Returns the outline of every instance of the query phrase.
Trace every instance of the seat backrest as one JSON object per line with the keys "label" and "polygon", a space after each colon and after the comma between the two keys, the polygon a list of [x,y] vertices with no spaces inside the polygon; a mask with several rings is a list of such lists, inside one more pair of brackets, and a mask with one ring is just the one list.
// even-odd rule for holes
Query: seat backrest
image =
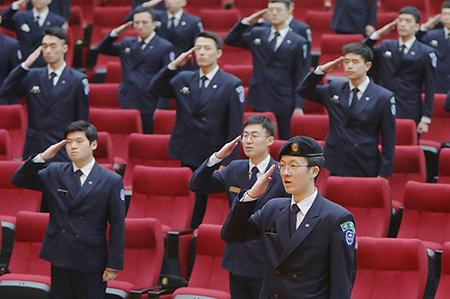
{"label": "seat backrest", "polygon": [[151,218],[145,218],[137,219],[127,218],[125,221],[125,235],[124,268],[119,274],[118,280],[132,283],[135,289],[142,289],[156,287],[160,274],[164,252],[164,244],[161,224],[157,219]]}
{"label": "seat backrest", "polygon": [[385,12],[394,12],[398,13],[398,12],[402,7],[407,6],[413,6],[420,10],[423,19],[427,19],[429,15],[428,10],[428,6],[426,3],[429,1],[419,0],[397,0],[393,1],[385,0],[380,0],[379,3],[379,10]]}
{"label": "seat backrest", "polygon": [[303,110],[305,114],[326,114],[327,112],[324,106],[320,104],[314,102],[307,99],[306,98],[304,102],[304,106]]}
{"label": "seat backrest", "polygon": [[225,64],[227,65],[223,65],[223,70],[236,76],[243,81],[242,82],[242,83],[244,87],[248,87],[250,84],[251,76],[252,78],[253,66],[251,65],[242,64],[244,65]]}
{"label": "seat backrest", "polygon": [[153,120],[154,125],[153,132],[155,134],[171,134],[176,120],[176,110],[170,110],[156,109],[154,113]]}
{"label": "seat backrest", "polygon": [[396,145],[417,145],[418,143],[418,138],[417,133],[416,124],[413,120],[409,119],[396,119]]}
{"label": "seat backrest", "polygon": [[434,184],[409,181],[405,186],[404,199],[404,207],[402,219],[398,235],[399,238],[417,238],[423,241],[434,242],[443,245],[445,242],[450,241],[450,184]]}
{"label": "seat backrest", "polygon": [[142,133],[142,123],[140,114],[138,110],[130,109],[108,109],[90,108],[90,119],[92,124],[96,127],[98,131],[104,131],[110,134],[113,146],[113,153],[114,157],[118,157],[126,161],[128,154],[128,142],[129,134],[134,133]]}
{"label": "seat backrest", "polygon": [[450,148],[442,148],[439,154],[439,168],[438,183],[445,183],[450,184]]}
{"label": "seat backrest", "polygon": [[222,65],[228,64],[239,65],[252,65],[252,57],[251,52],[247,49],[235,47],[230,46],[225,44],[222,49],[223,54],[219,60],[219,64]]}
{"label": "seat backrest", "polygon": [[251,116],[261,115],[271,120],[274,126],[275,131],[274,136],[276,140],[278,137],[278,126],[275,114],[271,112],[257,112],[245,111],[243,115],[243,122],[244,122]]}
{"label": "seat backrest", "polygon": [[178,230],[189,228],[191,220],[194,202],[194,194],[189,190],[188,186],[192,172],[188,167],[151,167],[137,165],[134,169],[133,182],[132,186],[133,192],[127,217],[132,218],[143,218],[152,217],[158,219],[162,224],[167,226],[171,229]]}
{"label": "seat backrest", "polygon": [[0,160],[10,160],[12,159],[12,155],[11,148],[12,148],[10,136],[7,130],[3,129],[0,129]]}
{"label": "seat backrest", "polygon": [[332,11],[323,11],[307,10],[305,17],[305,22],[310,25],[313,37],[312,42],[312,49],[316,51],[320,51],[320,37],[324,34],[332,34],[335,32],[331,29],[330,25],[332,17]]}
{"label": "seat backrest", "polygon": [[105,32],[109,32],[123,23],[126,17],[130,10],[130,7],[126,7],[102,6],[94,6],[93,11],[93,26],[91,38],[91,43],[94,45],[98,44],[103,37],[105,36]]}
{"label": "seat backrest", "polygon": [[443,299],[450,298],[450,242],[446,242],[444,245],[442,254],[441,273],[441,274],[438,287],[434,298],[437,299]]}
{"label": "seat backrest", "polygon": [[239,10],[242,16],[247,16],[251,14],[267,7],[267,2],[259,0],[233,0],[233,7],[234,7]]}
{"label": "seat backrest", "polygon": [[0,105],[0,129],[5,129],[9,132],[11,140],[12,148],[12,152],[13,158],[21,159],[23,154],[23,149],[25,137],[26,123],[25,114],[23,108],[19,105]]}
{"label": "seat backrest", "polygon": [[89,104],[90,108],[119,108],[118,98],[119,94],[119,85],[116,83],[101,83],[97,84],[89,83],[90,90],[89,97]]}
{"label": "seat backrest", "polygon": [[405,184],[410,180],[422,182],[426,182],[426,174],[425,157],[422,149],[418,146],[396,146],[395,148],[393,172],[389,180],[389,184],[391,189],[392,199],[393,200],[399,203],[403,203],[403,193]]}
{"label": "seat backrest", "polygon": [[122,80],[122,69],[121,62],[117,61],[108,61],[106,64],[106,75],[105,82],[108,83],[120,83]]}
{"label": "seat backrest", "polygon": [[40,206],[41,192],[15,187],[11,182],[12,177],[16,170],[22,165],[23,161],[0,161],[0,215],[15,216],[22,210],[35,212],[39,211]]}
{"label": "seat backrest", "polygon": [[450,141],[450,130],[447,128],[450,128],[450,112],[444,109],[444,103],[446,98],[446,94],[435,94],[434,98],[433,119],[432,123],[430,124],[428,133],[422,134],[421,139],[427,139],[436,141],[441,143],[443,142]]}
{"label": "seat backrest", "polygon": [[15,273],[41,275],[45,275],[50,276],[50,263],[40,258],[39,255],[40,246],[44,237],[46,228],[49,220],[49,216],[47,213],[43,213],[20,211],[17,216],[16,223],[15,238],[10,262],[8,267],[11,273]]}
{"label": "seat backrest", "polygon": [[372,298],[395,299],[399,298],[418,299],[423,299],[427,278],[427,255],[425,247],[419,240],[412,239],[377,238],[362,237],[358,239],[357,261],[357,273],[351,297],[353,299],[365,299]]}
{"label": "seat backrest", "polygon": [[344,45],[355,42],[361,42],[363,37],[359,34],[322,34],[320,37],[320,50],[319,65],[324,63],[335,59],[342,56],[342,49]]}
{"label": "seat backrest", "polygon": [[132,133],[129,138],[128,161],[123,183],[127,186],[131,186],[133,178],[133,174],[134,166],[138,165],[164,167],[181,167],[181,162],[172,158],[168,154],[168,147],[170,135],[164,134],[161,135],[157,134],[142,134]]}
{"label": "seat backrest", "polygon": [[203,27],[204,25],[205,30],[209,31],[220,32],[226,32],[230,30],[241,18],[239,10],[235,9],[213,9],[205,8],[200,10],[199,15],[202,21]]}
{"label": "seat backrest", "polygon": [[295,18],[302,20],[306,19],[305,18],[306,13],[311,10],[318,11],[323,11],[326,9],[324,1],[310,0],[296,0],[294,1],[295,5],[295,9],[296,8],[293,13]]}
{"label": "seat backrest", "polygon": [[224,250],[224,243],[221,238],[221,225],[213,225],[203,224],[199,226],[198,231],[196,247],[197,250],[194,265],[188,286],[191,287],[205,288],[229,292],[228,273],[221,265],[221,260]]}
{"label": "seat backrest", "polygon": [[107,164],[111,164],[112,166],[113,160],[113,155],[112,142],[110,134],[107,132],[98,132],[98,145],[94,152],[94,154],[95,158],[98,163]]}
{"label": "seat backrest", "polygon": [[221,225],[223,224],[228,214],[229,210],[229,203],[227,193],[221,192],[223,193],[214,193],[208,194],[208,201],[203,219],[201,224],[206,224]]}
{"label": "seat backrest", "polygon": [[355,218],[356,230],[359,236],[382,237],[386,237],[390,219],[391,211],[391,203],[389,185],[384,179],[380,178],[343,177],[332,176],[328,178],[325,196],[328,199],[341,205],[351,212]]}
{"label": "seat backrest", "polygon": [[316,140],[325,140],[328,133],[329,127],[329,120],[328,115],[323,115],[317,114],[309,115],[306,114],[302,115],[293,115],[291,119],[291,135],[294,136],[299,135],[312,137]]}

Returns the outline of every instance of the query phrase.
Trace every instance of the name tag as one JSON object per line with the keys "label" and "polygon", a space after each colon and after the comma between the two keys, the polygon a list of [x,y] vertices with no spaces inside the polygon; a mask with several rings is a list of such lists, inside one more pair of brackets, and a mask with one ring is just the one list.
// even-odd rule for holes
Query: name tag
{"label": "name tag", "polygon": [[69,191],[64,189],[57,189],[57,191],[60,195],[67,196],[69,195]]}
{"label": "name tag", "polygon": [[234,186],[230,186],[229,188],[229,192],[236,193],[238,193],[242,190],[238,187]]}

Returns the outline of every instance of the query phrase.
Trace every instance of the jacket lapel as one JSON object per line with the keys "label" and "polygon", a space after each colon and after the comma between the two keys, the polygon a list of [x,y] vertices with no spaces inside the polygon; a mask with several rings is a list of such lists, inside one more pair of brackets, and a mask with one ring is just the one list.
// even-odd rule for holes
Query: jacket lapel
{"label": "jacket lapel", "polygon": [[222,75],[220,68],[211,81],[208,85],[208,87],[200,93],[199,91],[199,95],[198,100],[199,100],[198,104],[198,111],[202,110],[210,101],[209,100],[219,87],[220,80]]}
{"label": "jacket lapel", "polygon": [[135,56],[133,68],[136,68],[140,66],[147,56],[151,55],[155,48],[158,48],[159,42],[158,36],[156,35],[155,35],[142,51],[141,48],[140,50],[139,44],[136,39],[136,42],[138,45],[135,50],[137,55]]}
{"label": "jacket lapel", "polygon": [[361,96],[360,100],[358,100],[352,112],[351,113],[351,118],[353,118],[362,112],[367,106],[371,101],[372,91],[373,87],[373,83],[371,80],[367,88],[362,96]]}
{"label": "jacket lapel", "polygon": [[58,100],[59,99],[61,94],[66,88],[70,86],[71,78],[72,80],[72,75],[70,71],[68,70],[68,66],[66,66],[63,71],[60,78],[59,78],[57,83],[54,87],[51,81],[47,80],[50,84],[48,103],[45,108],[45,110],[47,110],[51,108]]}
{"label": "jacket lapel", "polygon": [[277,227],[279,234],[283,229],[283,239],[280,240],[283,242],[287,239],[287,242],[280,257],[278,266],[296,249],[300,246],[301,243],[305,240],[315,227],[320,221],[320,211],[323,201],[323,199],[319,193],[315,199],[313,204],[295,233],[289,239],[289,205],[284,208],[282,216],[279,220],[281,223],[278,224],[282,227],[279,227],[277,222]]}
{"label": "jacket lapel", "polygon": [[49,76],[47,67],[45,67],[41,69],[41,73],[39,77],[40,87],[41,85],[41,91],[44,96],[43,98],[42,96],[42,106],[41,106],[43,110],[46,110],[49,104],[52,100],[52,91],[53,87],[51,82],[48,78],[48,75]]}
{"label": "jacket lapel", "polygon": [[81,187],[78,193],[75,197],[71,204],[69,209],[72,209],[82,202],[91,191],[101,180],[100,171],[101,171],[100,167],[96,162],[89,175],[86,179],[84,183]]}

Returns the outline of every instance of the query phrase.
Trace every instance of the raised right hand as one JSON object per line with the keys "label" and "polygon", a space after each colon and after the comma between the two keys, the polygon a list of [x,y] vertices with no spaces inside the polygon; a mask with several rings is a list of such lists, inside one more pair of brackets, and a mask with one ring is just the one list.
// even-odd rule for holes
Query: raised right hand
{"label": "raised right hand", "polygon": [[252,25],[256,24],[258,20],[264,16],[268,11],[268,9],[267,8],[256,12],[249,16],[245,18],[247,22],[251,24]]}
{"label": "raised right hand", "polygon": [[184,65],[191,59],[196,48],[195,46],[189,50],[180,54],[177,58],[170,63],[170,65],[177,69],[178,68],[182,67]]}
{"label": "raised right hand", "polygon": [[54,157],[55,157],[58,152],[68,143],[67,139],[64,139],[59,142],[50,146],[42,153],[41,152],[41,157],[44,161],[48,161]]}
{"label": "raised right hand", "polygon": [[30,68],[31,68],[32,64],[36,61],[41,54],[42,50],[42,46],[40,46],[32,52],[27,58],[24,62],[25,67]]}
{"label": "raised right hand", "polygon": [[129,21],[113,29],[112,31],[116,33],[115,34],[119,35],[126,31],[133,23],[133,21]]}
{"label": "raised right hand", "polygon": [[16,1],[16,2],[19,7],[26,6],[29,1],[30,0],[20,0]]}
{"label": "raised right hand", "polygon": [[219,151],[215,153],[216,157],[220,159],[224,159],[231,155],[234,150],[238,145],[240,141],[241,137],[240,135],[236,137],[236,138],[229,142],[224,145]]}
{"label": "raised right hand", "polygon": [[145,2],[141,5],[144,7],[148,7],[151,8],[162,2],[162,0],[151,0],[149,1]]}
{"label": "raised right hand", "polygon": [[258,198],[263,195],[267,188],[272,178],[271,176],[275,170],[276,166],[274,163],[255,183],[247,193],[250,197],[254,198]]}
{"label": "raised right hand", "polygon": [[328,62],[321,65],[319,65],[320,70],[321,70],[325,73],[331,72],[341,67],[343,60],[344,62],[344,57],[340,57],[334,60]]}
{"label": "raised right hand", "polygon": [[388,33],[395,28],[395,27],[397,23],[397,19],[395,19],[395,20],[387,24],[374,32],[378,34],[378,36],[384,35]]}

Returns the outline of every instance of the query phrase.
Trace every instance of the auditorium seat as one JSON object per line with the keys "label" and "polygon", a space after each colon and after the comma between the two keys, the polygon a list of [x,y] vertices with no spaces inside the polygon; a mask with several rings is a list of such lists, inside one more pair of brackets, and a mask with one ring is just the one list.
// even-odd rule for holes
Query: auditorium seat
{"label": "auditorium seat", "polygon": [[[330,26],[332,15],[332,11],[318,11],[310,10],[306,12],[305,21],[311,28],[313,38],[312,43],[312,52],[320,52],[320,42],[322,34],[334,34],[333,28],[332,30]],[[296,10],[300,9],[298,6]]]}
{"label": "auditorium seat", "polygon": [[227,193],[222,192],[220,193],[212,193],[208,194],[207,204],[204,216],[201,224],[206,224],[221,225],[224,223],[229,211],[229,203]]}
{"label": "auditorium seat", "polygon": [[119,97],[119,85],[116,83],[99,83],[101,84],[90,83],[89,86],[90,90],[89,97],[89,108],[119,108],[118,95]]}
{"label": "auditorium seat", "polygon": [[174,126],[175,125],[176,115],[176,110],[172,110],[156,109],[154,113],[153,120],[154,124],[153,133],[156,134],[171,134]]}
{"label": "auditorium seat", "polygon": [[94,9],[98,0],[71,0],[71,8],[74,7],[80,7],[86,20],[88,24],[92,24],[93,21]]}
{"label": "auditorium seat", "polygon": [[168,147],[170,135],[148,134],[142,134],[134,133],[129,135],[128,153],[127,166],[124,177],[125,190],[131,190],[133,179],[133,170],[136,165],[166,167],[181,167],[181,162],[172,158],[168,154]]}
{"label": "auditorium seat", "polygon": [[362,237],[358,239],[357,262],[357,271],[356,278],[352,292],[351,299],[373,299],[377,298],[390,299],[406,298],[411,299],[422,299],[424,295],[427,279],[428,270],[426,249],[420,241],[412,239],[411,240],[387,238],[380,238]]}
{"label": "auditorium seat", "polygon": [[328,113],[324,105],[322,105],[307,99],[305,99],[304,102],[304,106],[303,110],[304,114],[326,114]]}
{"label": "auditorium seat", "polygon": [[203,224],[199,226],[197,233],[195,261],[190,279],[187,287],[180,288],[175,291],[172,297],[173,299],[192,298],[203,298],[230,299],[229,288],[229,274],[221,265],[221,261],[224,251],[224,243],[221,239],[221,226]]}
{"label": "auditorium seat", "polygon": [[426,181],[426,175],[425,158],[422,149],[418,146],[396,146],[395,149],[393,171],[392,176],[388,179],[391,190],[392,200],[392,206],[396,209],[403,207],[404,190],[406,183],[411,180],[413,181],[424,182]]}
{"label": "auditorium seat", "polygon": [[8,131],[4,129],[0,129],[0,160],[10,160],[12,159],[12,155],[11,148],[12,148],[11,141]]}
{"label": "auditorium seat", "polygon": [[295,4],[295,8],[293,14],[295,18],[301,20],[305,20],[306,15],[307,11],[313,10],[316,11],[324,11],[329,8],[325,6],[325,1],[309,0],[296,0],[292,2],[296,3]]}
{"label": "auditorium seat", "polygon": [[426,19],[430,16],[429,13],[429,8],[428,10],[427,0],[394,0],[396,1],[388,0],[380,0],[379,3],[379,11],[382,12],[393,12],[398,13],[402,7],[407,6],[413,6],[417,8],[421,12],[422,16],[422,20],[428,20]]}
{"label": "auditorium seat", "polygon": [[444,148],[440,151],[439,158],[439,168],[438,183],[443,183],[450,184],[450,148]]}
{"label": "auditorium seat", "polygon": [[108,109],[90,108],[90,121],[96,127],[98,131],[104,131],[110,134],[113,146],[113,155],[115,159],[117,157],[125,161],[126,161],[128,154],[128,142],[129,134],[134,133],[142,133],[142,125],[139,111],[132,109]]}
{"label": "auditorium seat", "polygon": [[224,6],[225,0],[188,0],[185,8],[189,13],[194,15],[198,15],[200,11],[206,7],[209,9],[220,9],[224,8]]}
{"label": "auditorium seat", "polygon": [[398,238],[412,238],[419,239],[424,242],[425,246],[433,250],[441,250],[444,243],[450,241],[450,184],[437,184],[414,182],[411,181],[406,184],[404,195],[404,206],[402,220],[398,234]]}
{"label": "auditorium seat", "polygon": [[358,236],[380,237],[386,237],[389,225],[391,212],[391,205],[389,185],[383,178],[342,177],[332,176],[328,178],[326,189],[325,197],[330,200],[341,205],[351,212],[355,218],[356,228]]}
{"label": "auditorium seat", "polygon": [[450,242],[446,242],[444,245],[442,255],[441,273],[439,283],[434,299],[445,299],[450,298]]}
{"label": "auditorium seat", "polygon": [[243,87],[249,87],[251,78],[252,77],[253,65],[249,65],[243,64],[241,65],[227,64],[222,67],[224,71],[228,72],[242,80]]}
{"label": "auditorium seat", "polygon": [[6,129],[9,133],[12,146],[12,159],[22,159],[23,154],[23,150],[25,138],[26,124],[25,114],[23,109],[21,105],[0,105],[0,129]]}
{"label": "auditorium seat", "polygon": [[267,3],[266,1],[256,0],[233,0],[233,7],[239,10],[241,14],[242,17],[246,17],[260,10],[267,8]]}
{"label": "auditorium seat", "polygon": [[235,9],[213,9],[208,6],[204,6],[209,8],[204,8],[200,10],[198,15],[201,19],[205,31],[212,31],[218,34],[222,41],[228,32],[236,23],[240,21],[241,17],[239,10]]}
{"label": "auditorium seat", "polygon": [[415,121],[410,119],[396,119],[396,145],[417,145],[418,143],[418,136]]}
{"label": "auditorium seat", "polygon": [[[398,11],[394,12],[378,12],[377,15],[377,20],[376,27],[377,29],[381,28],[391,22],[395,20],[398,16]],[[396,29],[394,28],[389,32],[385,34],[383,34],[380,38],[380,40],[393,39],[398,39],[398,34]]]}
{"label": "auditorium seat", "polygon": [[108,282],[106,292],[108,299],[117,298],[137,298],[141,298],[139,295],[145,294],[148,290],[156,287],[159,279],[164,253],[164,246],[163,235],[160,222],[154,218],[138,219],[133,219],[127,218],[125,221],[125,234],[124,265],[123,270],[120,271],[117,279]]}
{"label": "auditorium seat", "polygon": [[291,136],[301,135],[306,136],[313,138],[318,141],[324,141],[328,133],[329,125],[329,120],[328,115],[310,114],[305,114],[303,115],[293,115],[291,119]]}
{"label": "auditorium seat", "polygon": [[107,132],[98,132],[98,143],[97,147],[94,151],[94,156],[96,160],[97,163],[103,164],[107,164],[112,165],[114,162],[112,143],[111,137],[109,133]]}
{"label": "auditorium seat", "polygon": [[109,32],[113,29],[121,25],[125,22],[125,18],[128,14],[130,10],[130,7],[98,6],[93,7],[93,25],[91,41],[92,45],[97,45],[102,39],[105,35],[106,32]]}
{"label": "auditorium seat", "polygon": [[434,98],[434,102],[433,115],[432,122],[429,127],[429,132],[421,135],[420,143],[425,145],[429,144],[428,140],[436,142],[440,145],[441,143],[450,141],[450,130],[447,128],[450,128],[450,113],[444,109],[444,104],[446,96],[445,94],[435,94]]}
{"label": "auditorium seat", "polygon": [[278,126],[275,114],[271,112],[259,112],[245,111],[243,115],[243,122],[244,122],[251,116],[262,115],[271,120],[274,126],[275,131],[274,135],[275,139],[278,139]]}
{"label": "auditorium seat", "polygon": [[194,194],[189,190],[188,186],[192,173],[190,169],[186,167],[151,167],[137,165],[134,169],[132,188],[133,191],[127,217],[130,218],[157,218],[162,224],[163,232],[168,235],[179,238],[179,248],[180,270],[181,276],[186,277],[188,268],[189,252],[189,246],[191,238],[190,226],[194,204]]}
{"label": "auditorium seat", "polygon": [[81,42],[82,44],[85,40],[85,29],[87,25],[87,22],[84,16],[83,9],[79,6],[71,6],[70,9],[70,16],[69,25],[72,30],[74,38],[77,43]]}
{"label": "auditorium seat", "polygon": [[39,254],[40,246],[43,240],[49,217],[47,213],[40,213],[20,211],[17,216],[14,248],[8,268],[10,273],[0,276],[0,298],[8,299],[23,298],[48,299],[50,290],[50,262],[39,258]]}
{"label": "auditorium seat", "polygon": [[220,66],[228,64],[239,65],[251,65],[253,64],[251,52],[247,49],[243,48],[229,46],[225,44],[224,43],[222,50],[222,54],[223,53],[218,62],[219,62]]}
{"label": "auditorium seat", "polygon": [[120,83],[122,80],[122,69],[121,62],[119,61],[108,61],[106,64],[106,74],[105,83]]}

